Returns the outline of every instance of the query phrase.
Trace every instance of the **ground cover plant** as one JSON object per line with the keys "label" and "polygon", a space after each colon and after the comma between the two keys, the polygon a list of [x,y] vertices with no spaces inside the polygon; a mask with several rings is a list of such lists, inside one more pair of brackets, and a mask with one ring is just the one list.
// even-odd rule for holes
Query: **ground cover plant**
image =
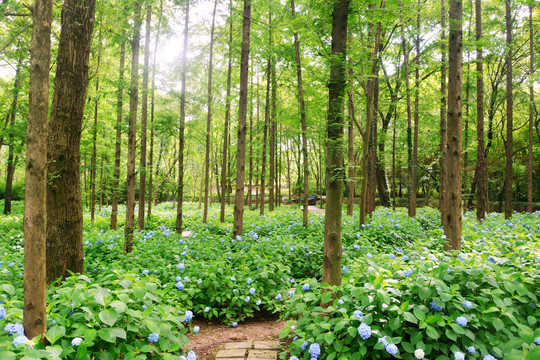
{"label": "ground cover plant", "polygon": [[187,204],[184,221],[191,236],[182,237],[174,232],[175,212],[170,203],[157,207],[146,231],[136,233],[133,254],[123,256],[123,230],[108,231],[110,210],[105,207],[92,224],[85,214],[84,248],[85,252],[85,274],[73,276],[47,289],[48,320],[47,345],[21,338],[22,306],[22,207],[0,219],[0,294],[3,298],[0,311],[0,358],[55,359],[168,359],[193,358],[185,333],[199,331],[190,323],[192,318],[216,319],[233,326],[256,313],[279,312],[289,325],[280,334],[290,342],[289,349],[281,355],[285,358],[351,359],[370,358],[483,359],[490,356],[500,359],[534,359],[540,356],[539,306],[540,272],[540,214],[516,214],[508,220],[497,214],[490,214],[482,224],[476,223],[474,214],[465,214],[463,251],[455,256],[441,253],[443,237],[438,211],[422,208],[415,219],[407,218],[406,211],[378,208],[370,223],[359,229],[357,219],[343,217],[343,284],[339,287],[329,287],[321,282],[324,216],[312,214],[307,228],[303,226],[300,209],[285,206],[261,218],[257,212],[246,212],[244,236],[232,239],[232,215],[221,224],[217,207],[211,209],[208,224],[203,225],[197,205]]}

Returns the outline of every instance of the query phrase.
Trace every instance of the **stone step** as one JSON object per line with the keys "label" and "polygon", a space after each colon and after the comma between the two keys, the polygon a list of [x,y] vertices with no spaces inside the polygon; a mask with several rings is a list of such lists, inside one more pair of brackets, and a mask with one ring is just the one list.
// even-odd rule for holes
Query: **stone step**
{"label": "stone step", "polygon": [[278,352],[280,349],[280,345],[279,341],[243,341],[241,342],[227,343],[224,350],[219,351],[216,356],[216,360],[238,360],[242,359],[247,360],[278,360]]}

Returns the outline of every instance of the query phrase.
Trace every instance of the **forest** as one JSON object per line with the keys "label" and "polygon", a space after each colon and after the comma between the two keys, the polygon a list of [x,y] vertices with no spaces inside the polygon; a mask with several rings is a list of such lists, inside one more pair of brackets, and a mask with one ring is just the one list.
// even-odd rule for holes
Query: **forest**
{"label": "forest", "polygon": [[539,11],[535,0],[378,0],[62,0],[2,0],[0,6],[0,205],[3,211],[0,221],[0,292],[6,299],[0,303],[0,359],[196,359],[193,348],[200,329],[214,321],[235,327],[251,317],[278,316],[285,325],[279,334],[282,359],[456,359],[540,359],[540,218]]}

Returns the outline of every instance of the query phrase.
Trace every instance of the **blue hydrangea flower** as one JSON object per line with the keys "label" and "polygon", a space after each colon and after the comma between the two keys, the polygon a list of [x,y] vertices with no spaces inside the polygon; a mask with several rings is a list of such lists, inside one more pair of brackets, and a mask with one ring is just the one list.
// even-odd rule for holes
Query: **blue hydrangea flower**
{"label": "blue hydrangea flower", "polygon": [[177,282],[176,284],[176,288],[179,290],[183,290],[184,288],[184,284],[181,282]]}
{"label": "blue hydrangea flower", "polygon": [[438,305],[433,301],[430,303],[430,307],[433,311],[438,312],[442,311],[443,309],[442,307]]}
{"label": "blue hydrangea flower", "polygon": [[176,279],[177,282],[182,281],[182,277],[181,276],[177,276]]}
{"label": "blue hydrangea flower", "polygon": [[280,295],[279,293],[275,298],[276,300],[280,300],[282,297],[281,293]]}
{"label": "blue hydrangea flower", "polygon": [[250,300],[250,296],[246,296],[245,301],[247,304]]}
{"label": "blue hydrangea flower", "polygon": [[390,355],[394,355],[397,354],[398,350],[397,346],[394,344],[388,344],[385,348],[385,349]]}
{"label": "blue hydrangea flower", "polygon": [[79,337],[75,337],[72,341],[71,344],[72,346],[77,347],[82,343],[83,339]]}
{"label": "blue hydrangea flower", "polygon": [[190,351],[187,356],[187,360],[196,360],[197,358],[195,352],[191,351]]}
{"label": "blue hydrangea flower", "polygon": [[6,315],[6,311],[4,307],[0,307],[0,320],[4,319]]}
{"label": "blue hydrangea flower", "polygon": [[311,355],[311,357],[316,359],[320,356],[321,352],[320,345],[317,343],[313,343],[315,344],[311,344],[309,348],[309,352]]}
{"label": "blue hydrangea flower", "polygon": [[205,307],[204,312],[207,313],[211,310],[210,309],[209,307]]}
{"label": "blue hydrangea flower", "polygon": [[360,246],[356,244],[355,243],[353,247],[355,250],[359,250],[360,248]]}
{"label": "blue hydrangea flower", "polygon": [[364,323],[362,323],[357,329],[359,334],[363,340],[364,340],[368,339],[371,335],[371,330],[370,326],[369,326]]}
{"label": "blue hydrangea flower", "polygon": [[338,304],[342,305],[344,302],[344,300],[340,299],[338,299]]}
{"label": "blue hydrangea flower", "polygon": [[185,322],[188,323],[189,323],[193,317],[193,312],[189,310],[186,310],[185,315],[185,319],[186,317]]}
{"label": "blue hydrangea flower", "polygon": [[385,348],[388,344],[388,340],[387,342],[386,336],[384,336],[378,339],[378,343],[380,343],[384,344]]}
{"label": "blue hydrangea flower", "polygon": [[260,300],[261,299],[257,300],[256,304],[257,306],[261,305],[262,301]]}
{"label": "blue hydrangea flower", "polygon": [[498,360],[495,357],[489,354],[488,354],[484,356],[483,360]]}
{"label": "blue hydrangea flower", "polygon": [[290,360],[299,360],[298,357],[294,356],[292,356],[291,355]]}
{"label": "blue hydrangea flower", "polygon": [[177,268],[181,271],[183,271],[185,269],[185,265],[183,263],[179,263],[177,266]]}
{"label": "blue hydrangea flower", "polygon": [[356,310],[354,311],[352,316],[358,318],[359,321],[363,321],[363,315],[362,311],[358,310]]}
{"label": "blue hydrangea flower", "polygon": [[454,359],[457,360],[465,360],[465,354],[461,352],[458,351],[454,353]]}
{"label": "blue hydrangea flower", "polygon": [[145,275],[148,275],[149,274],[149,270],[146,269],[141,272]]}
{"label": "blue hydrangea flower", "polygon": [[232,327],[237,327],[238,325],[238,323],[237,322],[233,322],[232,325]]}
{"label": "blue hydrangea flower", "polygon": [[304,352],[305,352],[306,349],[309,344],[306,340],[300,347],[303,353]]}
{"label": "blue hydrangea flower", "polygon": [[148,341],[151,343],[156,343],[159,339],[159,334],[155,333],[151,333],[148,337]]}
{"label": "blue hydrangea flower", "polygon": [[457,318],[456,319],[456,323],[459,325],[463,327],[467,325],[468,322],[466,318],[462,316],[461,316]]}
{"label": "blue hydrangea flower", "polygon": [[17,337],[12,342],[14,346],[18,346],[19,344],[23,344],[29,341],[29,340],[26,336],[22,335],[21,335]]}
{"label": "blue hydrangea flower", "polygon": [[540,345],[540,337],[538,337],[534,339],[534,343],[538,345]]}
{"label": "blue hydrangea flower", "polygon": [[250,288],[249,291],[250,294],[253,295],[255,294],[256,290],[255,288]]}
{"label": "blue hydrangea flower", "polygon": [[369,259],[373,259],[371,258],[373,257],[371,253],[367,253],[366,257],[367,256]]}
{"label": "blue hydrangea flower", "polygon": [[310,290],[310,286],[309,283],[307,283],[303,285],[302,290],[305,292]]}
{"label": "blue hydrangea flower", "polygon": [[236,279],[234,276],[229,279],[234,282],[236,281]]}
{"label": "blue hydrangea flower", "polygon": [[408,255],[405,255],[401,258],[405,261],[408,261],[409,260],[409,256]]}
{"label": "blue hydrangea flower", "polygon": [[199,326],[195,326],[193,329],[193,333],[195,333],[195,334],[199,332],[200,331],[200,327]]}
{"label": "blue hydrangea flower", "polygon": [[471,354],[475,354],[476,350],[474,346],[471,346],[467,348],[467,351]]}
{"label": "blue hydrangea flower", "polygon": [[347,266],[343,266],[342,271],[343,269],[343,273],[345,273],[350,270],[349,269]]}
{"label": "blue hydrangea flower", "polygon": [[23,334],[24,336],[24,328],[22,324],[16,324],[10,323],[5,326],[4,331],[10,332],[9,333],[10,335],[17,334],[22,336]]}
{"label": "blue hydrangea flower", "polygon": [[247,284],[250,285],[252,281],[252,279],[250,278],[247,279]]}
{"label": "blue hydrangea flower", "polygon": [[410,269],[406,270],[403,272],[404,276],[408,277],[412,275],[412,270],[408,270]]}
{"label": "blue hydrangea flower", "polygon": [[388,255],[389,259],[393,260],[394,258],[395,260],[395,255],[392,253]]}
{"label": "blue hydrangea flower", "polygon": [[462,305],[463,307],[468,309],[472,308],[472,302],[471,302],[467,300],[465,300]]}

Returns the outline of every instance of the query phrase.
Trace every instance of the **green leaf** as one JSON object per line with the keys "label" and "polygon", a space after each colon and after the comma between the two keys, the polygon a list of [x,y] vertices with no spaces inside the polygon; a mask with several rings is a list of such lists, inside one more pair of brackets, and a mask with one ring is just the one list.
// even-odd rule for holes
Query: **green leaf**
{"label": "green leaf", "polygon": [[358,333],[357,329],[353,327],[349,327],[347,330],[347,331],[353,338],[357,336],[358,334]]}
{"label": "green leaf", "polygon": [[494,318],[492,322],[493,325],[497,331],[499,331],[505,327],[505,325],[503,321],[499,318]]}
{"label": "green leaf", "polygon": [[323,303],[330,303],[328,302],[332,301],[333,293],[331,291],[327,291],[322,294],[321,301]]}
{"label": "green leaf", "polygon": [[77,358],[81,359],[86,355],[87,351],[87,344],[83,341],[79,346],[77,350]]}
{"label": "green leaf", "polygon": [[108,290],[98,287],[95,294],[94,300],[99,304],[103,306],[105,305],[105,299],[106,299],[111,296],[110,295],[108,291]]}
{"label": "green leaf", "polygon": [[145,353],[154,351],[156,349],[152,346],[148,345],[146,345],[142,346],[139,350],[141,352]]}
{"label": "green leaf", "polygon": [[110,328],[105,328],[98,331],[97,334],[101,339],[108,342],[113,343],[116,341],[116,337],[113,332]]}
{"label": "green leaf", "polygon": [[537,346],[531,350],[527,355],[525,358],[525,360],[535,360],[540,358],[540,346]]}
{"label": "green leaf", "polygon": [[124,339],[126,339],[126,333],[124,329],[117,327],[110,329],[113,335],[114,335],[119,338]]}
{"label": "green leaf", "polygon": [[113,326],[116,322],[118,318],[118,316],[117,311],[111,308],[102,311],[99,313],[99,317],[101,321],[110,326]]}
{"label": "green leaf", "polygon": [[437,340],[440,336],[436,329],[434,327],[430,326],[429,325],[426,329],[427,336],[435,340]]}
{"label": "green leaf", "polygon": [[90,330],[85,331],[84,336],[84,340],[89,343],[93,342],[97,334],[97,331],[93,329],[88,329]]}
{"label": "green leaf", "polygon": [[335,336],[333,332],[327,332],[324,336],[324,340],[326,341],[328,345],[333,344],[331,343],[335,340]]}
{"label": "green leaf", "polygon": [[412,313],[408,312],[404,312],[403,317],[404,315],[405,320],[406,320],[412,323],[418,323],[417,319],[416,318]]}
{"label": "green leaf", "polygon": [[65,335],[66,331],[64,327],[59,325],[57,325],[50,328],[45,335],[47,339],[51,344],[52,345],[59,339]]}
{"label": "green leaf", "polygon": [[14,295],[15,291],[15,287],[13,285],[9,284],[3,284],[1,287],[2,289],[10,295]]}
{"label": "green leaf", "polygon": [[16,359],[16,354],[12,352],[8,351],[1,351],[0,354],[0,360],[12,360]]}
{"label": "green leaf", "polygon": [[142,300],[146,294],[147,291],[145,287],[139,286],[134,286],[133,289],[133,293],[137,299]]}
{"label": "green leaf", "polygon": [[110,306],[114,308],[118,314],[122,314],[122,313],[126,312],[127,308],[126,303],[125,305],[122,301],[116,300],[115,300],[110,303]]}
{"label": "green leaf", "polygon": [[424,311],[418,307],[414,307],[413,312],[417,319],[418,318],[420,320],[424,320],[426,318],[426,314],[425,311]]}
{"label": "green leaf", "polygon": [[291,329],[287,327],[283,329],[282,330],[279,335],[280,340],[281,339],[284,338],[288,336],[291,330]]}
{"label": "green leaf", "polygon": [[419,295],[422,300],[424,300],[430,297],[431,295],[431,288],[422,286],[422,287],[419,288]]}

